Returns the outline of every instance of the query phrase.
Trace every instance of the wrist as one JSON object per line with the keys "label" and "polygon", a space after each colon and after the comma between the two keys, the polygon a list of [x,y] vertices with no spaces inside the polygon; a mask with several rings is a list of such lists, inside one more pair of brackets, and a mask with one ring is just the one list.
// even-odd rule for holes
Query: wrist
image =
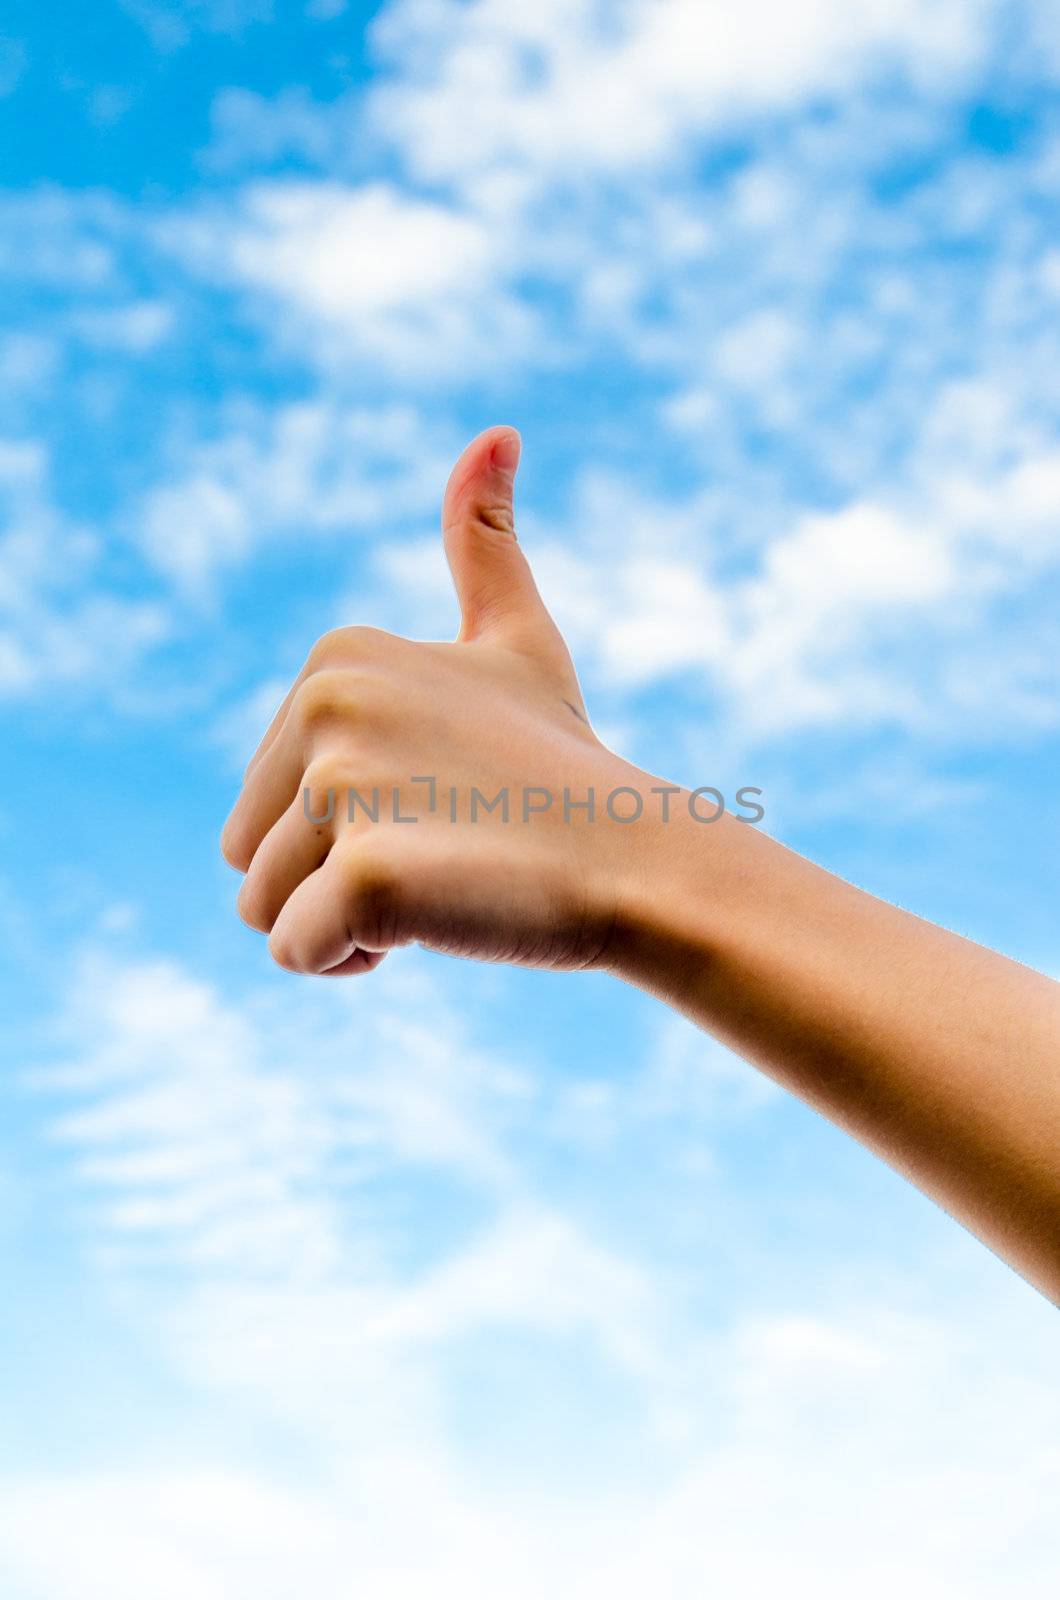
{"label": "wrist", "polygon": [[[689,791],[680,789],[670,795],[668,805],[649,816],[623,852],[613,891],[613,928],[604,965],[616,975],[685,1009],[694,987],[702,982],[705,964],[718,957],[735,932],[743,895],[765,851],[776,847],[752,825],[726,812],[709,821],[690,801]],[[646,788],[660,781],[643,774]]]}

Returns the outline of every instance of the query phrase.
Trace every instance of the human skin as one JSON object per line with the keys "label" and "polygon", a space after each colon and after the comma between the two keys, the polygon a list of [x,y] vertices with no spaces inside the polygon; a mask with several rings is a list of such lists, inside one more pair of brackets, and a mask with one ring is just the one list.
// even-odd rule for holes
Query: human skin
{"label": "human skin", "polygon": [[[369,972],[394,947],[412,942],[452,955],[565,970],[599,968],[660,997],[840,1125],[914,1182],[1053,1300],[1060,1302],[1060,984],[841,881],[728,812],[708,827],[689,811],[688,794],[606,749],[591,729],[568,649],[541,599],[514,530],[513,489],[520,442],[513,429],[494,427],[471,443],[453,471],[443,502],[443,535],[463,619],[455,642],[414,642],[367,627],[340,628],[317,643],[251,761],[221,841],[227,862],[246,875],[237,902],[243,920],[268,936],[273,959],[292,972],[341,976]],[[345,805],[348,790],[382,797],[377,821]],[[512,798],[509,818],[471,803],[472,789],[488,800],[507,788]],[[577,805],[594,792],[595,815]]]}

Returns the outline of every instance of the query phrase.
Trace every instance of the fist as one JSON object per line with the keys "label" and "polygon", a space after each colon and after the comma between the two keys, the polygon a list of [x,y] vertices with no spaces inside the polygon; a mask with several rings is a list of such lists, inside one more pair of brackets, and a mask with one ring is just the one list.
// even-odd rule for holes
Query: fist
{"label": "fist", "polygon": [[392,946],[413,942],[454,955],[559,968],[586,967],[605,960],[625,884],[637,870],[637,831],[605,805],[617,788],[643,794],[650,779],[601,745],[589,724],[570,653],[541,598],[514,531],[513,488],[520,446],[514,430],[494,427],[472,442],[453,471],[444,499],[442,532],[463,620],[454,643],[414,642],[368,627],[341,628],[318,642],[254,755],[221,839],[225,860],[245,874],[237,907],[247,924],[267,935],[274,960],[294,972],[343,975],[369,971]]}

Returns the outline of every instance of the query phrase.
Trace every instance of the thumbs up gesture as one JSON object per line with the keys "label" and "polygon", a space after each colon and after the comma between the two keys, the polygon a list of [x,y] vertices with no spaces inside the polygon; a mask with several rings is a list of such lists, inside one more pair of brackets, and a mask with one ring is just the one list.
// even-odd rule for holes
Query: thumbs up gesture
{"label": "thumbs up gesture", "polygon": [[294,972],[338,975],[369,971],[392,946],[414,942],[456,955],[569,969],[603,961],[637,857],[627,820],[604,809],[608,795],[646,793],[651,779],[603,747],[590,727],[570,654],[537,589],[514,529],[513,489],[521,442],[512,428],[489,429],[470,444],[452,472],[442,509],[445,548],[461,609],[461,630],[453,643],[413,642],[369,627],[342,628],[320,639],[249,764],[241,794],[224,830],[221,849],[230,864],[246,874],[237,905],[245,922],[267,935],[274,959]]}

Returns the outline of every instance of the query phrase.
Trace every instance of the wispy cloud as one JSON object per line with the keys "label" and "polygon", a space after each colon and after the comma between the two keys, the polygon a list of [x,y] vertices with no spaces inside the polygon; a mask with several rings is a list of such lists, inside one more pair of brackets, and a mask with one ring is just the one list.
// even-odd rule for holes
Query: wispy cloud
{"label": "wispy cloud", "polygon": [[[840,1597],[857,1569],[876,1595],[910,1572],[955,1597],[992,1594],[995,1571],[1016,1572],[1030,1594],[1057,1555],[1045,1488],[1056,1467],[1050,1312],[984,1255],[966,1279],[978,1316],[877,1281],[868,1300],[833,1265],[800,1296],[764,1294],[708,1332],[689,1321],[689,1299],[642,1251],[615,1251],[563,1207],[536,1194],[532,1163],[520,1154],[528,1118],[556,1127],[557,1101],[475,1042],[422,964],[394,963],[366,1002],[363,985],[327,989],[327,999],[228,998],[172,961],[120,960],[99,950],[89,954],[54,1031],[62,1058],[34,1080],[53,1105],[52,1136],[71,1154],[85,1239],[100,1272],[122,1284],[126,1315],[143,1317],[191,1395],[293,1441],[298,1471],[216,1459],[130,1473],[27,1475],[6,1486],[0,1560],[29,1600],[192,1591],[229,1600],[248,1589],[285,1598],[298,1583],[340,1589],[350,1571],[375,1594],[410,1597],[441,1570],[444,1593],[580,1593],[601,1583],[618,1596],[642,1594],[651,1572],[674,1594],[695,1594],[704,1577],[765,1597],[788,1567],[813,1568],[819,1592]],[[755,1107],[709,1042],[697,1063],[692,1029],[673,1023],[622,1114],[630,1121],[715,1117],[720,1095],[749,1115]],[[431,1248],[411,1248],[410,1190],[399,1228],[385,1196],[394,1175],[433,1172],[481,1201],[474,1218],[437,1231],[443,1191],[429,1190]],[[541,1387],[524,1396],[490,1371],[488,1350],[534,1350]],[[578,1414],[588,1437],[569,1463],[536,1451]],[[523,1461],[507,1487],[482,1470],[483,1436]],[[1019,1526],[1020,1555],[995,1514],[1002,1479]],[[580,1394],[585,1354],[609,1385],[602,1400]],[[494,1385],[511,1418],[478,1416]],[[835,1482],[836,1452],[847,1462],[843,1488]],[[297,1480],[310,1461],[314,1492]],[[687,1205],[700,1171],[680,1191]],[[44,1536],[59,1519],[64,1540]]]}
{"label": "wispy cloud", "polygon": [[46,1080],[75,1099],[54,1124],[54,1136],[75,1155],[79,1172],[106,1197],[100,1220],[107,1249],[162,1251],[195,1269],[316,1279],[342,1269],[342,1196],[346,1182],[372,1179],[382,1166],[438,1168],[463,1183],[506,1186],[508,1167],[491,1125],[521,1086],[512,1073],[475,1055],[432,985],[421,999],[422,1022],[406,1002],[400,976],[383,977],[376,1004],[366,1012],[345,999],[322,1014],[304,1001],[280,1011],[264,1000],[242,1010],[170,962],[120,966],[95,957],[84,968],[62,1028],[78,1042],[76,1054]]}
{"label": "wispy cloud", "polygon": [[9,698],[60,685],[71,693],[118,687],[138,660],[167,637],[172,624],[165,604],[125,594],[96,578],[103,564],[99,542],[92,531],[68,520],[54,507],[49,494],[47,454],[43,445],[37,440],[0,440],[0,697]]}
{"label": "wispy cloud", "polygon": [[239,403],[221,423],[216,435],[175,447],[170,479],[150,487],[135,518],[142,547],[150,562],[191,598],[209,593],[226,569],[248,561],[264,543],[322,534],[369,532],[379,539],[408,519],[435,510],[454,447],[440,442],[448,431],[410,403],[370,407],[323,391],[310,400],[272,407]]}

